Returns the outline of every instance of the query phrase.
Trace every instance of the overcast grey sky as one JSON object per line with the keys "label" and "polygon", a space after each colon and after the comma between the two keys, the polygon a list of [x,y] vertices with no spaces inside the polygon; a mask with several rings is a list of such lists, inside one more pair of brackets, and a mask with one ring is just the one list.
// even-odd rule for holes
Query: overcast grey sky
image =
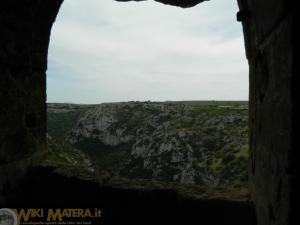
{"label": "overcast grey sky", "polygon": [[122,3],[109,0],[65,0],[52,31],[49,53],[49,62],[47,74],[47,102],[54,102],[93,103],[146,100],[156,101],[179,100],[248,100],[248,67],[245,55],[241,24],[235,20],[237,9],[236,0],[213,0],[200,4],[194,8],[184,9],[164,5],[150,0],[143,2],[130,2]]}

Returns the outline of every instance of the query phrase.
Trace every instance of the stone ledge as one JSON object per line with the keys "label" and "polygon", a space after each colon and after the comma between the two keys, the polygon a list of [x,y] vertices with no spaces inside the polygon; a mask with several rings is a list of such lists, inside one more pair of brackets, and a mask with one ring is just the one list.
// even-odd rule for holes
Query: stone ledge
{"label": "stone ledge", "polygon": [[61,175],[49,168],[36,167],[31,168],[8,203],[7,207],[55,207],[59,208],[66,207],[86,207],[91,208],[95,207],[100,208],[103,212],[103,224],[158,224],[163,221],[167,224],[186,224],[197,221],[202,224],[209,225],[254,225],[255,219],[252,202],[246,201],[238,201],[222,199],[196,198],[198,199],[184,197],[174,190],[168,189],[141,189],[123,188],[111,186],[103,186],[96,182],[91,180],[85,180],[75,177],[70,177]]}

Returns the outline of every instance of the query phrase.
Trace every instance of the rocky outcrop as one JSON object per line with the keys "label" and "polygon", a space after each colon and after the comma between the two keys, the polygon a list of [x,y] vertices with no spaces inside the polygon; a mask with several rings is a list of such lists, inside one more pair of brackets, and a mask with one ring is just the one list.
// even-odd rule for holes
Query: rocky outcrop
{"label": "rocky outcrop", "polygon": [[[93,159],[95,164],[103,170],[107,170],[116,175],[135,178],[152,179],[176,182],[188,184],[199,184],[207,186],[233,185],[241,185],[246,182],[247,178],[246,164],[248,156],[247,149],[247,103],[197,102],[167,102],[163,103],[153,102],[130,102],[126,103],[116,103],[96,105],[91,107],[83,106],[71,106],[62,104],[51,104],[48,108],[50,118],[56,115],[56,120],[49,120],[49,126],[53,127],[53,124],[58,123],[59,117],[71,112],[75,112],[77,107],[78,115],[64,135],[64,141],[86,153]],[[109,165],[117,162],[118,166]]]}

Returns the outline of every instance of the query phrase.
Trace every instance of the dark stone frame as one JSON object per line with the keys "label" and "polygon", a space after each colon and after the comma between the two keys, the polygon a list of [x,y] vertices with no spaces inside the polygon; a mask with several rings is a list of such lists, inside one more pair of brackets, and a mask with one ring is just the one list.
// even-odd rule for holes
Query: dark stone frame
{"label": "dark stone frame", "polygon": [[[298,54],[298,35],[296,31],[298,24],[295,1],[273,0],[238,0],[240,11],[236,18],[243,23],[246,53],[250,70],[250,99],[249,108],[250,146],[249,181],[252,197],[256,210],[258,225],[276,224],[281,225],[296,224],[297,220],[296,214],[298,169],[297,162],[299,158],[297,129],[298,125],[297,94],[298,81],[297,76],[299,65]],[[63,0],[9,0],[1,3],[0,12],[0,101],[2,105],[0,113],[0,207],[8,201],[11,190],[18,185],[19,181],[26,174],[27,168],[36,164],[43,158],[47,151],[46,138],[46,82],[47,54],[51,28]],[[191,7],[203,0],[156,0],[164,3],[184,7]]]}

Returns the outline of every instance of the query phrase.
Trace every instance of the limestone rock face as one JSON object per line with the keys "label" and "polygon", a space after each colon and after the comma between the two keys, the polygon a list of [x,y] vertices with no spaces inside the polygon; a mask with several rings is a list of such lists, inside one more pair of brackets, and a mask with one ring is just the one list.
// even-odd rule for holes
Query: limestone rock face
{"label": "limestone rock face", "polygon": [[126,103],[115,103],[90,106],[76,106],[53,104],[48,104],[48,123],[54,135],[56,128],[52,129],[54,124],[60,121],[59,117],[73,118],[69,127],[62,133],[64,142],[89,155],[96,166],[118,176],[133,178],[152,179],[190,184],[199,184],[207,186],[232,185],[240,185],[246,182],[247,178],[246,164],[248,156],[247,121],[247,102],[236,103],[208,102],[128,102]]}
{"label": "limestone rock face", "polygon": [[117,127],[114,129],[112,129],[113,125],[117,123],[118,119],[116,113],[118,109],[118,105],[107,105],[103,106],[99,106],[85,112],[80,118],[77,123],[76,128],[73,129],[68,137],[68,141],[73,144],[85,138],[100,140],[103,144],[111,146],[116,146],[122,143],[130,142],[133,138],[133,136],[126,133],[126,127]]}

